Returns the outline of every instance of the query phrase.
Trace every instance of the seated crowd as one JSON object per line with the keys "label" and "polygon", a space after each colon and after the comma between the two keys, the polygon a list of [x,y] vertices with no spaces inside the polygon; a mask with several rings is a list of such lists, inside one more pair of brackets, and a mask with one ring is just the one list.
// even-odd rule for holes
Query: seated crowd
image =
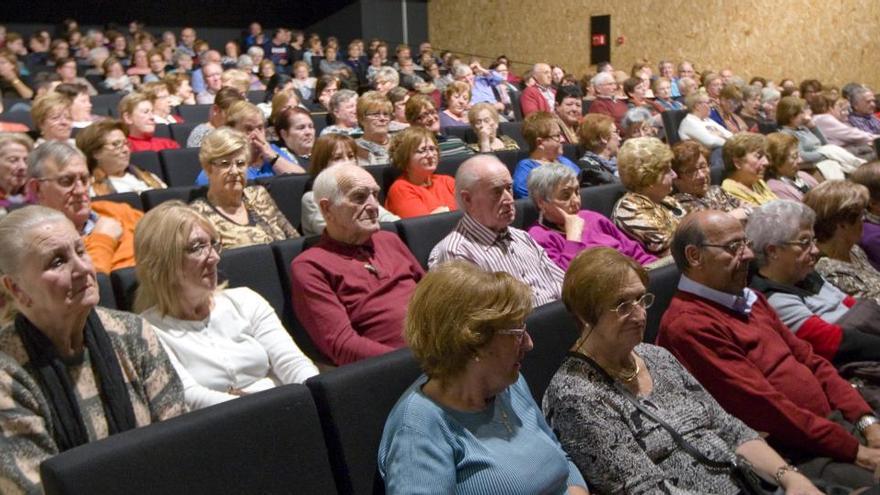
{"label": "seated crowd", "polygon": [[[488,66],[421,44],[416,56],[403,44],[390,56],[384,40],[353,40],[342,55],[338,40],[279,28],[272,37],[253,24],[246,38],[221,56],[189,28],[157,38],[145,31],[80,33],[73,20],[54,42],[48,32],[35,32],[26,48],[20,34],[0,33],[0,126],[0,375],[0,486],[11,493],[40,491],[40,462],[87,442],[282,385],[303,382],[323,371],[409,347],[424,372],[403,394],[387,419],[377,454],[379,472],[389,493],[441,492],[566,493],[750,493],[733,474],[743,466],[787,493],[880,493],[873,476],[880,468],[880,398],[854,386],[880,357],[880,166],[875,149],[880,127],[872,91],[854,82],[839,89],[814,80],[773,84],[757,76],[748,84],[729,69],[696,73],[692,62],[635,65],[629,75],[603,63],[581,83],[559,67],[537,62],[520,79],[503,55]],[[299,239],[304,249],[289,262],[289,300],[296,322],[289,321],[252,287],[226,287],[218,268],[222,251]],[[580,331],[538,404],[519,370],[534,344],[524,322],[534,308],[563,304]],[[166,200],[144,212],[119,200],[119,195],[168,188],[167,178],[134,158],[189,152],[198,158],[188,201]],[[98,307],[98,275],[128,269],[136,273],[135,314]],[[680,276],[654,342],[645,341],[652,272],[676,268]],[[405,235],[382,224],[419,219],[446,225],[422,264]],[[604,214],[581,206],[597,190],[614,192]],[[296,197],[273,197],[272,185],[291,178],[302,180]],[[95,112],[91,97],[115,94],[114,107]],[[296,342],[289,331],[298,324],[308,342]],[[29,116],[30,127],[6,116]]]}

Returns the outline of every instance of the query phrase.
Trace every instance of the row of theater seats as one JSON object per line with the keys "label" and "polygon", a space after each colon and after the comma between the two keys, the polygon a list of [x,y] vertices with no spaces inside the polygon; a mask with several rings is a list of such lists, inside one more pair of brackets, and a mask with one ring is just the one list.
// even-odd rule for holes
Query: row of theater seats
{"label": "row of theater seats", "polygon": [[[326,371],[301,385],[288,385],[214,406],[141,429],[130,431],[65,452],[43,463],[41,470],[46,494],[117,493],[123,485],[128,495],[161,493],[182,495],[240,493],[280,494],[295,493],[384,494],[375,459],[385,420],[398,398],[420,373],[417,363],[406,348],[392,353]],[[538,404],[557,367],[580,334],[578,326],[559,301],[536,309],[526,320],[535,348],[524,358],[522,371]],[[679,276],[674,264],[651,271],[648,290],[658,296],[649,311],[645,342],[653,342],[660,317],[673,296]],[[266,260],[258,258],[236,274],[267,266]],[[223,260],[224,269],[248,258],[238,249],[243,260]],[[251,273],[252,281],[264,278]]]}

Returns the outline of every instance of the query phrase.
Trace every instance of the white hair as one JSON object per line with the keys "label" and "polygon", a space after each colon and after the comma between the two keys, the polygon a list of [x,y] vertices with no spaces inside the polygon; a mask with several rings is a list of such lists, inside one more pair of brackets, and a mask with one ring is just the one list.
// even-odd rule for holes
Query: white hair
{"label": "white hair", "polygon": [[614,76],[607,72],[600,72],[594,76],[591,80],[591,85],[596,86],[611,82],[615,82]]}

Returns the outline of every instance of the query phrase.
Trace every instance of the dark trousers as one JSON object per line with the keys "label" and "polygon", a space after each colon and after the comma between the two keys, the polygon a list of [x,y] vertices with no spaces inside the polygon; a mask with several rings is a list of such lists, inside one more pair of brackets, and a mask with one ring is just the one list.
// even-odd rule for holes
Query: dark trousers
{"label": "dark trousers", "polygon": [[[863,494],[880,494],[880,487],[874,481],[872,472],[853,463],[842,462],[836,461],[828,457],[816,457],[814,458],[796,460],[794,463],[801,472],[815,483],[817,487],[829,495],[841,495],[848,494],[850,490],[869,487]],[[854,426],[843,418],[840,412],[836,411],[828,418],[839,424],[859,439],[862,444],[865,440]]]}

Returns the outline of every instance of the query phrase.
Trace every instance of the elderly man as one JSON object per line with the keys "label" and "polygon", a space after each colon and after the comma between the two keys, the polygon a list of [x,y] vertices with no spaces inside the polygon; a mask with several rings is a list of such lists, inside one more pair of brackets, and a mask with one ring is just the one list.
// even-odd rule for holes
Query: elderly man
{"label": "elderly man", "polygon": [[46,142],[34,150],[28,157],[28,195],[35,198],[39,204],[63,212],[84,237],[85,247],[97,271],[107,273],[113,270],[134,265],[134,230],[143,213],[124,203],[105,201],[91,202],[89,195],[91,180],[85,157],[79,150],[63,142]]}
{"label": "elderly man", "polygon": [[666,60],[661,60],[658,65],[659,77],[663,77],[669,79],[671,83],[670,88],[670,96],[675,99],[681,96],[677,83],[677,79],[675,76],[675,68],[673,62]]}
{"label": "elderly man", "polygon": [[484,102],[490,103],[495,106],[499,112],[503,112],[504,108],[504,104],[499,102],[493,90],[494,87],[504,82],[504,78],[497,72],[484,69],[477,61],[473,61],[470,66],[463,64],[459,64],[452,68],[454,79],[457,81],[462,81],[468,84],[471,89],[471,97],[470,104],[473,105]]}
{"label": "elderly man", "polygon": [[515,210],[511,177],[507,167],[493,155],[479,155],[465,161],[460,167],[456,175],[456,196],[459,207],[465,214],[451,233],[433,248],[428,261],[430,267],[454,259],[463,259],[471,262],[486,270],[507,272],[531,287],[535,306],[545,304],[559,299],[564,272],[548,256],[544,250],[524,231],[510,227],[515,217]]}
{"label": "elderly man", "polygon": [[213,104],[216,95],[222,87],[222,76],[223,72],[222,67],[219,63],[210,62],[202,67],[205,89],[197,94],[196,98],[197,104]]}
{"label": "elderly man", "polygon": [[176,49],[192,57],[196,57],[196,54],[194,50],[194,45],[197,37],[195,29],[191,27],[185,27],[181,30],[180,39],[180,43]]}
{"label": "elderly man", "polygon": [[875,96],[873,92],[862,86],[853,88],[849,95],[851,110],[849,117],[849,123],[856,128],[876,135],[880,133],[880,120],[874,114],[876,109]]}
{"label": "elderly man", "polygon": [[[880,464],[880,426],[870,407],[850,384],[839,376],[831,364],[814,353],[811,346],[798,338],[782,322],[764,297],[747,288],[748,265],[754,256],[740,222],[728,214],[713,210],[705,210],[686,217],[679,226],[672,241],[672,254],[682,274],[677,291],[662,319],[657,342],[670,350],[687,369],[700,381],[725,409],[754,429],[768,434],[768,441],[796,463],[810,478],[825,478],[854,488],[873,485],[872,473]],[[835,417],[840,414],[856,426],[867,439],[866,447]]]}
{"label": "elderly man", "polygon": [[555,91],[552,87],[552,70],[549,64],[543,63],[538,63],[533,66],[532,74],[535,84],[526,88],[522,93],[520,103],[522,111],[524,117],[532,113],[540,111],[553,112],[555,105]]}
{"label": "elderly man", "polygon": [[601,72],[592,78],[591,83],[595,91],[596,98],[590,106],[589,113],[595,113],[607,115],[614,119],[617,126],[621,127],[621,121],[626,114],[628,107],[627,103],[616,96],[617,84],[613,75],[606,72]]}
{"label": "elderly man", "polygon": [[197,94],[204,92],[207,88],[207,81],[205,75],[205,69],[208,64],[216,64],[221,65],[221,73],[222,71],[222,56],[217,50],[208,50],[202,54],[199,61],[200,67],[196,69],[192,72],[192,77],[191,84],[193,91]]}
{"label": "elderly man", "polygon": [[340,365],[389,352],[405,345],[402,333],[407,304],[411,294],[424,272],[402,241],[394,234],[380,230],[379,221],[378,186],[371,175],[356,165],[343,164],[325,169],[315,180],[313,188],[314,198],[326,222],[326,226],[319,242],[294,259],[291,266],[293,307],[298,318],[318,349],[334,363]]}

